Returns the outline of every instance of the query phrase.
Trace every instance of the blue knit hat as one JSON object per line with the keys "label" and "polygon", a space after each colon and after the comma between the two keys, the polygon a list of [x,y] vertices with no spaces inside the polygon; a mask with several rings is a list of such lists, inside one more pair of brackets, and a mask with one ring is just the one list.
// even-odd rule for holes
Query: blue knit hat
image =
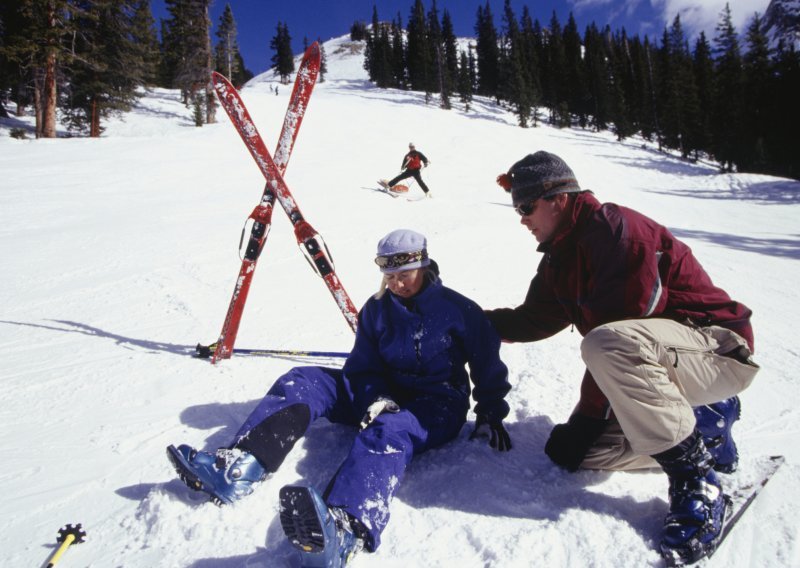
{"label": "blue knit hat", "polygon": [[539,151],[534,154],[530,154],[513,165],[507,175],[510,180],[510,187],[512,202],[515,207],[532,202],[537,199],[550,197],[559,193],[572,193],[582,191],[571,168],[559,156],[543,151]]}
{"label": "blue knit hat", "polygon": [[427,241],[425,235],[406,229],[398,229],[388,234],[379,241],[375,263],[379,266],[382,273],[392,273],[424,267],[430,264],[427,249]]}

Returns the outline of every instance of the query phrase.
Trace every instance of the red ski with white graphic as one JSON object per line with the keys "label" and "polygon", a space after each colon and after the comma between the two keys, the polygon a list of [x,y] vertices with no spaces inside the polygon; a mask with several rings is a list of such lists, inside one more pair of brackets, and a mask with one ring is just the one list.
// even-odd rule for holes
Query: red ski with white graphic
{"label": "red ski with white graphic", "polygon": [[[213,346],[213,355],[212,362],[231,357],[233,348],[257,261],[265,243],[271,226],[271,219],[276,196],[269,183],[266,183],[261,200],[249,217],[253,222],[248,243],[234,290],[219,338]],[[318,75],[320,64],[320,50],[316,42],[308,48],[301,62],[283,124],[275,154],[276,158],[275,163],[281,174],[285,172],[306,109]]]}
{"label": "red ski with white graphic", "polygon": [[[336,274],[328,249],[320,235],[304,218],[283,178],[280,169],[269,153],[237,91],[224,76],[214,72],[212,76],[215,89],[223,107],[250,151],[258,166],[267,181],[267,193],[271,192],[283,208],[293,225],[297,241],[313,269],[322,277],[351,328],[355,331],[357,324],[357,311]],[[223,346],[218,345],[215,354],[215,359],[230,357],[230,352]],[[302,66],[297,80],[304,71]],[[314,45],[308,49],[314,51]]]}

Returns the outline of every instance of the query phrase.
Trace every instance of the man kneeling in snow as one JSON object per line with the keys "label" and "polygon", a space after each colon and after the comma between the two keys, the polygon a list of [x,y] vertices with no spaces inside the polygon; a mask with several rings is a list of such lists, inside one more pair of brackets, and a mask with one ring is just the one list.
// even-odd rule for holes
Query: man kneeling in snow
{"label": "man kneeling in snow", "polygon": [[512,309],[489,310],[486,314],[503,340],[514,342],[543,340],[573,324],[584,337],[580,348],[586,367],[578,404],[566,423],[554,426],[544,451],[563,468],[630,469],[660,466],[668,474],[670,507],[660,548],[667,561],[692,562],[712,552],[718,540],[727,507],[716,472],[733,472],[739,459],[730,428],[739,415],[740,403],[736,394],[749,386],[759,368],[752,360],[753,340],[749,309],[715,286],[687,245],[675,238],[665,227],[633,210],[610,203],[600,203],[590,191],[582,191],[571,168],[559,157],[541,150],[515,163],[497,182],[509,192],[522,224],[535,236],[543,256],[522,305]]}

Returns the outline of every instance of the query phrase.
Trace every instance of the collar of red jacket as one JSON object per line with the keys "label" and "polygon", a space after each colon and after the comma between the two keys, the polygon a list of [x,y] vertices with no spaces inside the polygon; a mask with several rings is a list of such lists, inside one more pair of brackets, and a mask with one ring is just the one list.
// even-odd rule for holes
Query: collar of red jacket
{"label": "collar of red jacket", "polygon": [[564,225],[552,240],[539,244],[537,251],[545,253],[552,252],[554,249],[566,247],[574,238],[577,226],[581,225],[583,221],[593,214],[602,205],[591,190],[584,190],[577,194],[571,206],[571,211],[568,212],[567,219]]}

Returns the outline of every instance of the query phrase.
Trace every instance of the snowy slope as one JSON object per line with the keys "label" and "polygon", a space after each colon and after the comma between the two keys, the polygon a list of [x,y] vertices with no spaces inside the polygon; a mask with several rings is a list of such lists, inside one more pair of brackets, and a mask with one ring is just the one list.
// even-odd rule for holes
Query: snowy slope
{"label": "snowy slope", "polygon": [[[6,510],[0,521],[0,548],[4,567],[41,565],[54,549],[57,530],[68,523],[83,522],[88,542],[69,550],[58,566],[270,567],[291,565],[277,515],[277,491],[283,484],[304,480],[323,487],[346,453],[353,433],[346,428],[318,422],[288,458],[281,471],[237,505],[220,509],[187,490],[175,477],[163,451],[170,442],[213,448],[224,445],[275,378],[303,360],[288,358],[234,358],[216,366],[187,356],[196,342],[211,343],[219,332],[240,263],[236,250],[242,224],[261,194],[264,180],[222,111],[217,124],[197,129],[175,92],[156,90],[141,101],[135,111],[111,123],[103,139],[13,140],[6,133],[18,119],[0,124],[0,235],[1,281],[0,449],[4,458],[0,484]],[[397,226],[425,232],[446,283],[489,308],[521,302],[538,261],[535,242],[520,224],[494,177],[527,153],[546,148],[568,160],[582,184],[604,200],[624,203],[656,218],[689,243],[717,283],[753,309],[761,374],[743,398],[743,417],[735,429],[742,459],[739,479],[748,480],[757,457],[782,453],[788,461],[708,566],[800,566],[797,513],[800,502],[800,412],[797,408],[800,355],[794,333],[800,312],[796,282],[800,280],[800,183],[760,175],[718,175],[711,165],[684,163],[634,139],[620,144],[607,133],[516,127],[513,115],[479,101],[472,112],[439,110],[418,93],[374,90],[344,39],[326,43],[330,74],[314,94],[285,177],[306,217],[327,240],[343,283],[357,306],[375,291],[380,278],[372,262],[376,240]],[[414,461],[393,505],[381,550],[355,559],[354,567],[662,566],[656,547],[666,506],[666,477],[658,473],[564,473],[548,461],[542,449],[552,424],[564,420],[575,403],[582,370],[578,334],[567,331],[546,342],[503,346],[513,386],[508,426],[515,448],[505,455],[467,440],[467,427],[457,441]],[[348,351],[353,336],[324,286],[300,256],[286,217],[278,210],[256,273],[237,346]],[[410,140],[433,161],[423,173],[435,198],[414,203],[376,192],[374,180],[394,174]],[[276,84],[267,73],[243,88],[243,97],[268,144],[275,144],[290,89]]]}

